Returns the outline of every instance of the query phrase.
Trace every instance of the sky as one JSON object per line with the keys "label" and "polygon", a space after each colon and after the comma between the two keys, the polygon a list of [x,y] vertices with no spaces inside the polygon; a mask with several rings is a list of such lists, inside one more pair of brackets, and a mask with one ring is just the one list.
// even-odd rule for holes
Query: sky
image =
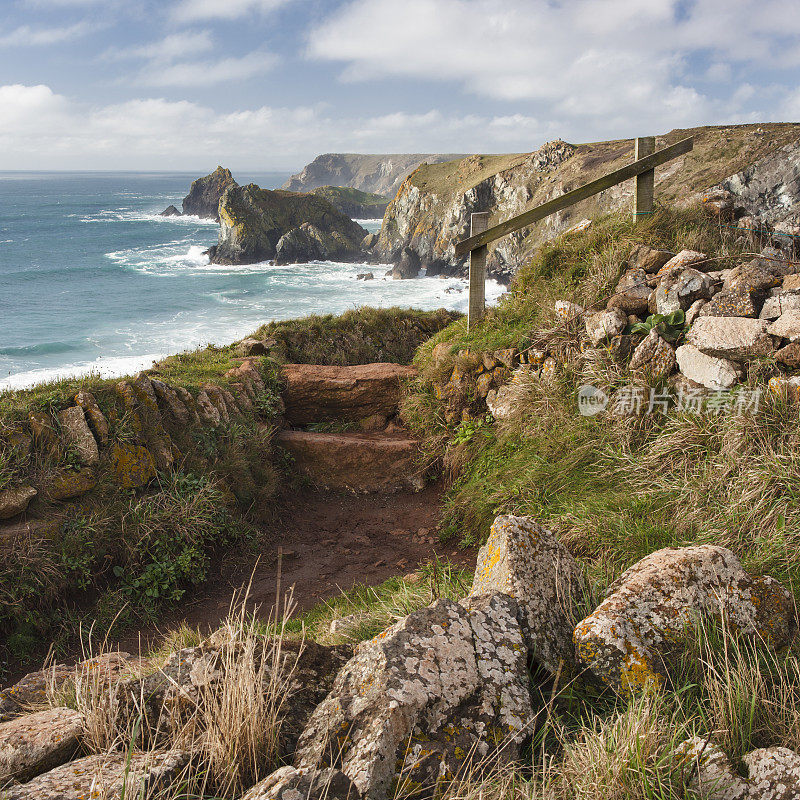
{"label": "sky", "polygon": [[554,138],[580,142],[654,134],[694,125],[800,120],[800,16],[796,0],[0,0],[0,169],[209,170],[220,163],[237,170],[295,170],[323,152],[526,152]]}

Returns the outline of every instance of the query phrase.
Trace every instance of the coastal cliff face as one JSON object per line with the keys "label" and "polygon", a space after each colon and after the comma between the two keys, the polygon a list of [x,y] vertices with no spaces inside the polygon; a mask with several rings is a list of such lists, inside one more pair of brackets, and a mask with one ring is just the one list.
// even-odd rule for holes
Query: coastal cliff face
{"label": "coastal cliff face", "polygon": [[[577,145],[556,140],[531,153],[508,155],[474,155],[457,162],[422,165],[403,182],[386,212],[377,248],[380,259],[396,262],[407,247],[417,255],[429,274],[465,274],[467,261],[454,258],[455,242],[468,236],[471,212],[490,211],[490,225],[508,219],[631,162],[633,154],[632,139]],[[798,187],[800,124],[770,124],[708,127],[673,131],[656,139],[658,150],[689,136],[695,136],[694,151],[656,169],[657,201],[689,203],[697,201],[701,193],[722,182],[733,194],[751,195],[754,206],[765,193],[774,199],[775,214],[788,215],[800,198]],[[488,274],[506,281],[537,247],[583,219],[622,208],[631,202],[634,183],[629,181],[489,245]],[[781,177],[788,171],[795,179],[785,183]]]}
{"label": "coastal cliff face", "polygon": [[311,193],[325,198],[343,213],[353,219],[377,219],[383,217],[388,206],[390,198],[379,194],[364,192],[353,188],[337,186],[322,186],[312,191]]}
{"label": "coastal cliff face", "polygon": [[328,153],[319,156],[300,172],[289,179],[282,188],[291,191],[310,191],[317,188],[329,185],[354,188],[364,192],[375,193],[391,197],[396,193],[400,185],[407,175],[423,163],[434,164],[464,158],[464,154],[389,154],[373,155]]}
{"label": "coastal cliff face", "polygon": [[314,259],[355,260],[361,256],[361,242],[368,233],[324,198],[311,194],[265,190],[254,184],[230,187],[222,197],[219,206],[220,221],[219,242],[209,252],[213,264],[248,264],[273,259],[278,263],[295,263]]}
{"label": "coastal cliff face", "polygon": [[238,186],[229,169],[218,166],[214,172],[204,177],[199,178],[192,183],[188,194],[184,199],[182,205],[184,215],[193,215],[206,218],[212,218],[219,221],[218,205],[220,200],[227,188]]}

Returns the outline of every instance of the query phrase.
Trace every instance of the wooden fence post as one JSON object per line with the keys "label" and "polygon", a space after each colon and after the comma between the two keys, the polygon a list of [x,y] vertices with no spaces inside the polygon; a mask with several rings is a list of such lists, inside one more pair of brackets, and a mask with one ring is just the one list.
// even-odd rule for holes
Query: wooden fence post
{"label": "wooden fence post", "polygon": [[[642,217],[653,213],[654,207],[654,189],[655,169],[643,173],[637,176],[634,200],[634,222]],[[647,137],[636,137],[635,142],[635,149],[634,160],[638,160],[655,153],[655,136]]]}
{"label": "wooden fence post", "polygon": [[[484,245],[470,251],[469,278],[468,329],[470,329],[483,318],[485,309],[485,293],[487,246]],[[489,212],[477,212],[471,214],[470,237],[488,230]]]}

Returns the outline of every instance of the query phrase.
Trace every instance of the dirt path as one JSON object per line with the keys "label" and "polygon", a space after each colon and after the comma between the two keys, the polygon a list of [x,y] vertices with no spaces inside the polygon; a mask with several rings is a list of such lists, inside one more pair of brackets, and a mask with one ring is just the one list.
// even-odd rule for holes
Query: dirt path
{"label": "dirt path", "polygon": [[279,517],[279,522],[270,528],[254,570],[252,557],[229,566],[223,564],[219,573],[192,593],[187,593],[179,608],[166,613],[158,625],[125,636],[119,643],[120,649],[136,652],[158,639],[161,633],[185,623],[202,631],[213,630],[226,617],[233,594],[252,577],[250,601],[265,618],[275,602],[278,546],[283,548],[281,591],[293,586],[298,611],[303,611],[358,584],[377,585],[392,576],[407,574],[436,555],[473,570],[477,551],[442,545],[435,534],[440,512],[441,491],[438,486],[428,486],[423,492],[385,495],[354,495],[312,490],[299,496]]}

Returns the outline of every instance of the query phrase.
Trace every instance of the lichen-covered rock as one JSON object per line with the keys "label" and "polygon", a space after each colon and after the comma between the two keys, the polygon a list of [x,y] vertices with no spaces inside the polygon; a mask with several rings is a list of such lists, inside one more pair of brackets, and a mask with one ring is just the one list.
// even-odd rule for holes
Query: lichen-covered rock
{"label": "lichen-covered rock", "polygon": [[212,218],[219,222],[219,201],[226,190],[237,185],[229,169],[218,166],[214,172],[192,182],[188,195],[182,200],[183,215],[194,215],[205,218]]}
{"label": "lichen-covered rock", "polygon": [[761,319],[774,320],[789,311],[800,311],[800,290],[796,291],[784,291],[774,295],[766,299],[759,315]]}
{"label": "lichen-covered rock", "polygon": [[165,383],[152,377],[150,381],[156,396],[159,402],[166,410],[169,416],[175,424],[182,425],[189,424],[192,420],[192,416],[176,391],[171,387]]}
{"label": "lichen-covered rock", "polygon": [[111,450],[111,471],[117,483],[125,489],[137,489],[146,486],[156,475],[156,466],[152,455],[148,449],[143,446],[127,442],[115,442]]}
{"label": "lichen-covered rock", "polygon": [[735,361],[745,361],[774,353],[775,348],[774,340],[767,332],[768,322],[764,320],[736,317],[701,317],[694,322],[686,337],[686,341],[708,355],[729,359]]}
{"label": "lichen-covered rock", "polygon": [[791,342],[800,342],[800,309],[795,310],[788,310],[784,312],[773,322],[767,327],[767,331],[770,335],[782,338],[787,339]]}
{"label": "lichen-covered rock", "polygon": [[681,270],[707,261],[707,255],[698,251],[688,250],[683,250],[665,262],[658,272],[659,276],[664,275],[674,270]]}
{"label": "lichen-covered rock", "polygon": [[555,303],[555,315],[565,322],[580,318],[580,317],[584,312],[584,307],[570,301],[558,300]]}
{"label": "lichen-covered rock", "polygon": [[173,443],[163,425],[155,392],[149,379],[145,374],[140,374],[132,380],[119,382],[115,388],[118,395],[123,401],[128,419],[139,443],[145,446],[150,451],[159,470],[168,470],[173,467],[175,459],[175,451]]}
{"label": "lichen-covered rock", "polygon": [[584,316],[587,335],[595,347],[600,345],[603,341],[622,334],[627,325],[627,314],[621,309],[615,308],[599,312],[589,313]]}
{"label": "lichen-covered rock", "polygon": [[794,616],[791,595],[772,578],[748,575],[732,552],[720,546],[704,545],[682,548],[667,548],[655,552],[638,562],[609,587],[606,598],[594,612],[575,627],[574,637],[579,658],[602,681],[623,693],[637,692],[651,685],[662,686],[675,655],[682,647],[688,627],[702,618],[723,619],[733,629],[777,649],[788,644],[794,634]]}
{"label": "lichen-covered rock", "polygon": [[786,376],[774,376],[768,380],[768,388],[774,394],[783,397],[793,403],[800,403],[800,376],[784,377]]}
{"label": "lichen-covered rock", "polygon": [[723,288],[727,290],[740,291],[765,291],[781,285],[782,279],[781,275],[772,271],[769,264],[762,259],[756,259],[746,264],[741,264],[730,270],[723,282]]}
{"label": "lichen-covered rock", "polygon": [[53,477],[47,487],[47,494],[53,499],[63,501],[83,495],[92,490],[98,484],[98,478],[96,468],[87,466],[79,470],[64,470]]}
{"label": "lichen-covered rock", "polygon": [[106,418],[92,394],[85,390],[81,390],[75,396],[76,405],[83,409],[88,422],[96,439],[100,446],[104,446],[107,442],[109,437],[109,425]]}
{"label": "lichen-covered rock", "polygon": [[37,490],[33,487],[23,485],[0,490],[0,520],[9,519],[25,511],[33,498],[38,494]]}
{"label": "lichen-covered rock", "polygon": [[650,313],[669,314],[679,310],[687,310],[696,300],[706,300],[712,297],[711,282],[707,275],[694,269],[675,269],[664,275],[654,292],[650,295],[649,304]]}
{"label": "lichen-covered rock", "polygon": [[657,273],[661,268],[673,258],[675,254],[669,251],[655,249],[643,244],[639,244],[634,247],[628,259],[628,266],[632,269],[640,269],[649,274]]}
{"label": "lichen-covered rock", "polygon": [[738,290],[724,290],[719,292],[701,308],[698,316],[707,316],[758,317],[764,302],[765,296],[763,291],[750,289],[740,289]]}
{"label": "lichen-covered rock", "polygon": [[775,354],[775,360],[779,363],[783,364],[791,369],[796,369],[800,368],[800,340],[793,341],[781,348]]}
{"label": "lichen-covered rock", "polygon": [[200,420],[205,424],[217,428],[221,423],[221,417],[219,409],[214,404],[205,390],[201,389],[198,393],[195,401],[196,407]]}
{"label": "lichen-covered rock", "polygon": [[607,303],[608,308],[620,308],[628,315],[633,314],[637,315],[646,313],[648,309],[648,301],[653,289],[648,285],[648,274],[642,269],[634,269],[625,273],[617,284],[614,294]]}
{"label": "lichen-covered rock", "polygon": [[71,759],[78,749],[83,732],[83,718],[79,712],[68,708],[53,708],[24,716],[0,724],[0,787],[8,780],[26,781]]}
{"label": "lichen-covered rock", "polygon": [[577,604],[584,589],[584,579],[577,563],[569,552],[551,532],[528,517],[500,516],[495,519],[487,542],[479,551],[475,575],[470,597],[501,592],[515,598],[520,610],[520,619],[530,655],[553,674],[563,669],[570,670],[574,664],[572,633],[576,619]]}
{"label": "lichen-covered rock", "polygon": [[674,370],[676,363],[675,349],[653,329],[637,347],[634,352],[630,362],[630,370],[635,371],[641,371],[651,380],[657,382],[668,376]]}
{"label": "lichen-covered rock", "polygon": [[300,769],[290,766],[280,768],[247,791],[241,800],[360,800],[360,792],[353,782],[343,773],[336,769]]}
{"label": "lichen-covered rock", "polygon": [[57,415],[65,445],[76,453],[81,462],[87,466],[96,466],[99,462],[99,448],[86,420],[84,410],[79,406],[74,406],[63,410]]}
{"label": "lichen-covered rock", "polygon": [[684,742],[676,751],[676,756],[681,762],[688,787],[709,800],[796,800],[800,795],[800,755],[784,747],[763,748],[749,752],[742,759],[747,771],[747,778],[739,775],[726,755],[714,742],[695,736]]}
{"label": "lichen-covered rock", "polygon": [[106,800],[119,800],[123,798],[152,796],[156,791],[167,789],[180,775],[189,762],[189,754],[182,751],[127,752],[122,751],[90,756],[62,765],[27,782],[5,790],[4,800],[75,800],[95,798]]}
{"label": "lichen-covered rock", "polygon": [[691,380],[709,389],[720,391],[729,389],[741,380],[744,374],[740,365],[730,360],[707,355],[689,343],[676,348],[676,357],[679,368],[682,374]]}
{"label": "lichen-covered rock", "polygon": [[513,760],[528,737],[532,711],[526,671],[526,654],[515,601],[507,596],[471,598],[462,605],[443,598],[405,618],[371,640],[358,645],[355,656],[340,670],[330,694],[315,710],[296,747],[295,766],[301,770],[335,766],[352,780],[365,799],[382,800],[394,791],[434,790],[439,780],[456,774],[472,757],[484,764],[490,759]]}

